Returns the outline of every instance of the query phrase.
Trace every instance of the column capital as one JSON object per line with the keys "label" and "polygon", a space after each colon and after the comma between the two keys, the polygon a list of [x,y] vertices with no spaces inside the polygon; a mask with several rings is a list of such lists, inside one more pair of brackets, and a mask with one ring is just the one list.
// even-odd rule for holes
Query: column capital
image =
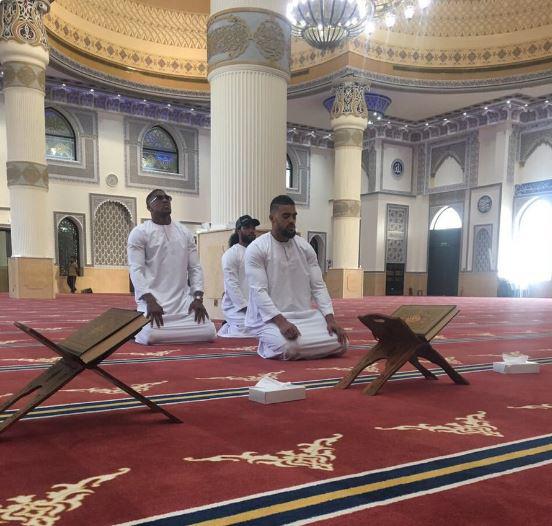
{"label": "column capital", "polygon": [[0,43],[4,41],[13,41],[22,44],[27,44],[33,46],[40,46],[46,51],[48,50],[46,30],[43,21],[43,16],[50,11],[50,0],[4,0],[0,6]]}
{"label": "column capital", "polygon": [[291,27],[288,20],[278,13],[257,7],[251,8],[242,7],[218,12],[210,17],[207,29],[207,44],[209,73],[222,66],[235,66],[237,70],[243,65],[269,68],[285,74],[289,79],[290,69],[291,41]]}
{"label": "column capital", "polygon": [[364,95],[364,93],[368,85],[367,82],[355,77],[346,77],[339,80],[333,88],[335,98],[331,110],[331,121],[343,117],[353,117],[365,120],[364,128],[367,124],[368,116],[368,111]]}

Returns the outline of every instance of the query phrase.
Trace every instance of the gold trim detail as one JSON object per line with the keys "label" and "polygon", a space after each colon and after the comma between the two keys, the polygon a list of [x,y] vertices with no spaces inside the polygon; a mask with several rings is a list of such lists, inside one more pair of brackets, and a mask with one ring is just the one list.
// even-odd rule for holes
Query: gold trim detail
{"label": "gold trim detail", "polygon": [[66,11],[97,27],[134,39],[177,48],[200,49],[206,49],[206,31],[209,15],[205,13],[197,13],[187,12],[181,9],[171,9],[152,6],[145,3],[132,0],[85,0],[56,0],[52,9],[53,13],[60,14],[61,8]]}
{"label": "gold trim detail", "polygon": [[[253,34],[247,20],[237,15],[245,11],[240,10],[227,13],[217,14],[209,20],[207,31],[207,41],[209,72],[223,66],[234,64],[253,64],[272,68],[284,71],[289,75],[289,42],[286,42],[286,36],[283,29],[269,11],[248,10],[244,12],[263,15],[269,17],[257,24],[257,28]],[[235,60],[244,55],[243,60]]]}
{"label": "gold trim detail", "polygon": [[477,69],[503,66],[507,69],[517,64],[532,63],[538,60],[549,59],[552,48],[552,38],[543,38],[516,44],[511,44],[483,47],[421,47],[415,48],[391,44],[383,40],[378,40],[373,36],[368,42],[363,36],[349,41],[347,45],[332,52],[322,52],[306,46],[296,39],[291,40],[294,51],[291,57],[291,70],[296,71],[308,68],[328,62],[349,52],[354,53],[364,58],[396,66],[395,74],[399,74],[401,66],[430,73],[434,70],[440,70],[446,67],[448,72],[461,71],[467,68]]}
{"label": "gold trim detail", "polygon": [[239,8],[232,8],[223,10],[216,13],[210,17],[208,22],[208,26],[215,22],[216,22],[217,18],[224,17],[230,14],[237,13],[253,13],[264,14],[270,17],[278,18],[287,24],[290,24],[287,18],[279,13],[267,9],[259,8],[253,8],[241,7]]}
{"label": "gold trim detail", "polygon": [[333,466],[332,462],[336,459],[332,445],[344,436],[340,434],[335,434],[330,437],[318,439],[311,443],[301,443],[297,445],[299,452],[288,450],[280,451],[273,455],[247,451],[239,455],[221,455],[205,458],[199,458],[187,457],[183,459],[190,462],[202,462],[206,461],[215,462],[229,461],[238,462],[242,460],[250,464],[265,464],[285,468],[289,468],[304,467],[315,470],[333,471]]}
{"label": "gold trim detail", "polygon": [[[64,392],[84,392],[96,394],[125,394],[125,391],[118,388],[85,388],[81,389],[63,389]],[[165,381],[155,382],[140,384],[132,384],[131,388],[140,393],[147,392],[154,386],[160,385],[168,382],[166,379]]]}
{"label": "gold trim detail", "polygon": [[174,54],[178,51],[175,47],[173,56],[144,52],[115,43],[86,32],[51,13],[46,20],[46,27],[53,37],[65,45],[72,47],[97,59],[101,59],[118,67],[134,69],[152,74],[164,74],[176,77],[194,77],[205,78],[207,74],[207,60],[188,59]]}
{"label": "gold trim detail", "polygon": [[45,68],[36,65],[23,62],[13,61],[15,62],[6,62],[4,65],[4,88],[21,87],[36,89],[44,93],[45,91]]}
{"label": "gold trim detail", "polygon": [[0,359],[0,361],[18,362],[31,363],[37,363],[52,364],[60,360],[60,358],[58,357],[53,357],[49,358],[38,358],[34,359],[30,358],[6,358]]}
{"label": "gold trim detail", "polygon": [[240,381],[255,382],[259,381],[264,378],[268,378],[277,379],[277,377],[285,372],[283,369],[282,371],[278,371],[266,373],[259,373],[258,375],[254,375],[242,377],[235,376],[219,377],[205,377],[195,378],[198,380],[221,380]]}
{"label": "gold trim detail", "polygon": [[102,484],[126,473],[130,472],[130,468],[120,468],[115,473],[91,477],[74,484],[56,484],[51,487],[51,491],[47,492],[45,498],[37,499],[35,495],[21,495],[6,500],[13,503],[5,506],[0,506],[0,523],[11,522],[28,526],[52,526],[61,518],[62,514],[79,508],[82,504],[84,498],[95,493],[92,488],[97,488]]}
{"label": "gold trim detail", "polygon": [[360,208],[361,204],[359,200],[347,200],[344,199],[340,200],[333,200],[333,217],[360,218]]}
{"label": "gold trim detail", "polygon": [[266,20],[260,24],[253,37],[257,47],[266,60],[273,62],[277,62],[283,58],[285,54],[286,48],[285,36],[280,26],[274,20]]}
{"label": "gold trim detail", "polygon": [[249,29],[246,23],[240,18],[234,15],[230,15],[226,17],[219,17],[216,21],[227,21],[229,24],[215,29],[208,33],[207,41],[208,57],[209,62],[214,55],[226,54],[229,59],[233,59],[243,54],[249,45],[250,35]]}
{"label": "gold trim detail", "polygon": [[466,435],[480,434],[486,436],[492,436],[503,437],[496,427],[492,425],[485,419],[486,415],[486,411],[478,411],[480,412],[462,417],[454,418],[455,422],[451,422],[441,425],[432,425],[423,423],[416,425],[407,425],[387,428],[379,427],[374,428],[378,430],[413,430]]}
{"label": "gold trim detail", "polygon": [[116,355],[120,356],[121,355],[140,356],[157,357],[161,357],[169,355],[180,350],[176,349],[172,349],[174,350],[169,350],[149,352],[130,352],[122,353],[120,352]]}
{"label": "gold trim detail", "polygon": [[552,409],[552,404],[548,404],[544,403],[546,404],[533,405],[519,406],[508,406],[508,408],[515,409],[540,409],[547,410]]}
{"label": "gold trim detail", "polygon": [[47,166],[39,163],[20,161],[9,161],[7,164],[7,180],[8,186],[30,186],[48,189],[48,173]]}
{"label": "gold trim detail", "polygon": [[342,128],[334,131],[334,148],[350,146],[362,148],[363,142],[363,132],[358,129],[352,129]]}
{"label": "gold trim detail", "polygon": [[338,85],[335,90],[335,99],[331,111],[331,118],[334,119],[343,116],[353,116],[367,119],[368,112],[364,96],[365,89],[365,85],[353,80],[345,81]]}
{"label": "gold trim detail", "polygon": [[9,2],[3,2],[0,6],[0,39],[5,41],[14,40],[19,43],[34,46],[40,46],[48,50],[47,38],[44,26],[43,17],[50,9],[50,0],[38,0],[34,1],[24,0],[12,0]]}

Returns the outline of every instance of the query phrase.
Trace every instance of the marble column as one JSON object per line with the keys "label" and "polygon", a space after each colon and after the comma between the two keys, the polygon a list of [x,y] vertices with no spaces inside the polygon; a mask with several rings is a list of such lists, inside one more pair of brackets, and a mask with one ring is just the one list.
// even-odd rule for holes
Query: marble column
{"label": "marble column", "polygon": [[363,139],[363,134],[368,122],[368,113],[364,96],[366,84],[354,78],[344,78],[335,88],[335,97],[331,111],[331,124],[333,133],[335,156],[332,228],[332,266],[327,275],[328,288],[332,297],[350,298],[363,296],[363,270],[359,268],[361,170]]}
{"label": "marble column", "polygon": [[9,262],[10,297],[25,298],[54,298],[53,245],[53,219],[49,216],[48,197],[48,176],[45,155],[45,124],[44,107],[45,69],[49,60],[49,55],[43,18],[51,6],[47,0],[5,0],[0,6],[0,59],[4,72],[4,89],[7,139],[7,183],[9,188],[12,244],[12,256]]}
{"label": "marble column", "polygon": [[286,133],[287,111],[287,87],[289,79],[290,41],[290,26],[285,16],[286,0],[212,0],[208,31],[208,57],[211,94],[211,216],[213,227],[222,227],[234,222],[240,215],[249,214],[260,219],[262,226],[268,226],[269,203],[274,196],[285,193]]}

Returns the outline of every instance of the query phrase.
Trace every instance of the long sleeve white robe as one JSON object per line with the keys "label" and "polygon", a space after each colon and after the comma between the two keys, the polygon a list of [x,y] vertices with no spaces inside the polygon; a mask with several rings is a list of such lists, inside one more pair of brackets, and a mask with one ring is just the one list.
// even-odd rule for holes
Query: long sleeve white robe
{"label": "long sleeve white robe", "polygon": [[[342,354],[347,349],[338,342],[336,334],[328,334],[325,316],[333,313],[333,307],[313,248],[302,238],[297,236],[286,242],[278,242],[270,232],[259,237],[247,248],[245,258],[245,269],[250,291],[248,308],[245,321],[245,326],[255,332],[259,338],[258,354],[266,358],[293,359],[310,359]],[[270,320],[280,314],[297,326],[301,334],[296,340],[287,340]],[[316,310],[312,308],[313,300],[317,306]]]}
{"label": "long sleeve white robe", "polygon": [[195,323],[194,312],[188,313],[195,291],[203,291],[203,275],[195,243],[192,234],[179,223],[172,222],[168,225],[160,225],[149,220],[133,228],[129,236],[127,250],[130,275],[135,291],[137,310],[145,313],[147,309],[146,302],[141,299],[145,293],[151,293],[164,310],[163,320],[165,324],[159,328],[154,324],[153,328],[148,325],[136,336],[136,342],[147,345],[158,343],[187,343],[197,341],[212,341],[217,334],[214,325],[209,319],[204,323]]}
{"label": "long sleeve white robe", "polygon": [[222,256],[222,264],[224,280],[224,295],[222,301],[222,309],[226,323],[219,330],[218,337],[240,338],[255,337],[255,335],[244,326],[245,314],[243,310],[248,305],[249,289],[245,274],[245,265],[244,260],[246,248],[238,243],[228,249]]}

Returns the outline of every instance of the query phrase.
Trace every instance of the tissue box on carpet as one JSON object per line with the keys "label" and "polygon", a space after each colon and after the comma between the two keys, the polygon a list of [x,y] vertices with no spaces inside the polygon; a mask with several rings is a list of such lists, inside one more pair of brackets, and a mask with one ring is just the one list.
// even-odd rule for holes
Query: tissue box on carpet
{"label": "tissue box on carpet", "polygon": [[249,399],[256,402],[268,404],[304,399],[306,398],[306,390],[304,386],[300,386],[289,383],[283,383],[268,377],[264,377],[253,387],[249,387]]}

